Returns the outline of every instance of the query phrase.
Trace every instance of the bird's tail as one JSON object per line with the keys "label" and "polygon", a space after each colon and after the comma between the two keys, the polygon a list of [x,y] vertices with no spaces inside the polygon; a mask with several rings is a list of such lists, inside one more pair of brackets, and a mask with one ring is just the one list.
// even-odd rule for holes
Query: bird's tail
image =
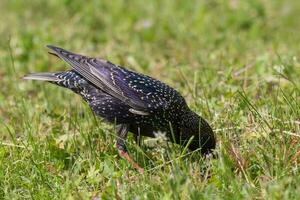
{"label": "bird's tail", "polygon": [[48,81],[51,82],[58,82],[62,80],[56,76],[60,72],[44,72],[42,73],[34,73],[28,74],[23,77],[23,79],[32,80]]}

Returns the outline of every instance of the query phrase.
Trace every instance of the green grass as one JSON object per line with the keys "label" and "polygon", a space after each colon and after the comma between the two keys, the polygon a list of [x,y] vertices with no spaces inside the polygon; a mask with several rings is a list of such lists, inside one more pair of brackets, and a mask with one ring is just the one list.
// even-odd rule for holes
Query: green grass
{"label": "green grass", "polygon": [[[300,144],[300,1],[259,0],[249,1],[232,0],[194,1],[121,1],[91,1],[84,3],[69,0],[41,1],[1,0],[0,5],[0,194],[0,199],[90,199],[96,195],[104,199],[294,199],[300,199],[300,171],[299,166]],[[191,108],[208,120],[214,128],[218,140],[216,152],[219,158],[203,160],[197,153],[183,152],[179,147],[161,142],[153,147],[147,137],[141,147],[136,146],[132,136],[128,140],[128,147],[131,155],[145,167],[146,173],[142,176],[125,161],[118,157],[115,145],[114,127],[96,118],[81,98],[66,90],[46,83],[25,81],[19,78],[30,72],[66,70],[66,65],[47,54],[46,44],[54,44],[76,52],[101,57],[162,80],[175,88],[183,94]]]}

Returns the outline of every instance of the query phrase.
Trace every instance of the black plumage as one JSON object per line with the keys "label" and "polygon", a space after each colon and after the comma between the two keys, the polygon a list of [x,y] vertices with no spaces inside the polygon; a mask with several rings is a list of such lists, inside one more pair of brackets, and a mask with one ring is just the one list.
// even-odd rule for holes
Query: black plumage
{"label": "black plumage", "polygon": [[215,146],[215,138],[212,129],[205,120],[189,109],[183,97],[175,90],[169,86],[151,77],[129,70],[105,60],[85,56],[73,53],[57,47],[49,45],[48,47],[53,51],[52,53],[68,63],[72,68],[72,70],[60,72],[48,73],[35,73],[26,75],[24,79],[44,80],[69,89],[82,96],[85,101],[89,104],[94,113],[111,123],[116,123],[117,127],[117,145],[120,155],[130,161],[138,170],[143,171],[137,164],[133,162],[126,152],[125,142],[128,131],[136,135],[155,137],[154,133],[159,131],[165,132],[172,142],[174,142],[185,146],[189,140],[189,149],[194,150],[200,148],[203,154],[210,152]]}

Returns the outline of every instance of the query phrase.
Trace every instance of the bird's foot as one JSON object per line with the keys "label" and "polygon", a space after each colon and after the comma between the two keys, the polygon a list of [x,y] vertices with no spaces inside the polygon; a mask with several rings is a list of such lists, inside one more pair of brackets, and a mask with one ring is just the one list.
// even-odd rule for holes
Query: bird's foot
{"label": "bird's foot", "polygon": [[139,166],[139,164],[134,161],[129,155],[126,151],[122,150],[119,149],[118,152],[120,156],[126,160],[137,170],[142,174],[144,173],[144,169],[143,168]]}

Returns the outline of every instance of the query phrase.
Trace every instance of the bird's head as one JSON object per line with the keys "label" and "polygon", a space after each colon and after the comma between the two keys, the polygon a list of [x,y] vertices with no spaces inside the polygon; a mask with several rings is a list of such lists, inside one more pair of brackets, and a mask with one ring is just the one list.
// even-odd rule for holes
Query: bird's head
{"label": "bird's head", "polygon": [[182,117],[180,128],[180,136],[176,140],[182,144],[187,144],[187,142],[189,142],[189,146],[187,147],[191,150],[195,150],[200,148],[201,153],[204,154],[210,153],[215,147],[216,146],[216,142],[214,134],[212,129],[208,123],[201,117],[194,112],[188,109],[188,110]]}

